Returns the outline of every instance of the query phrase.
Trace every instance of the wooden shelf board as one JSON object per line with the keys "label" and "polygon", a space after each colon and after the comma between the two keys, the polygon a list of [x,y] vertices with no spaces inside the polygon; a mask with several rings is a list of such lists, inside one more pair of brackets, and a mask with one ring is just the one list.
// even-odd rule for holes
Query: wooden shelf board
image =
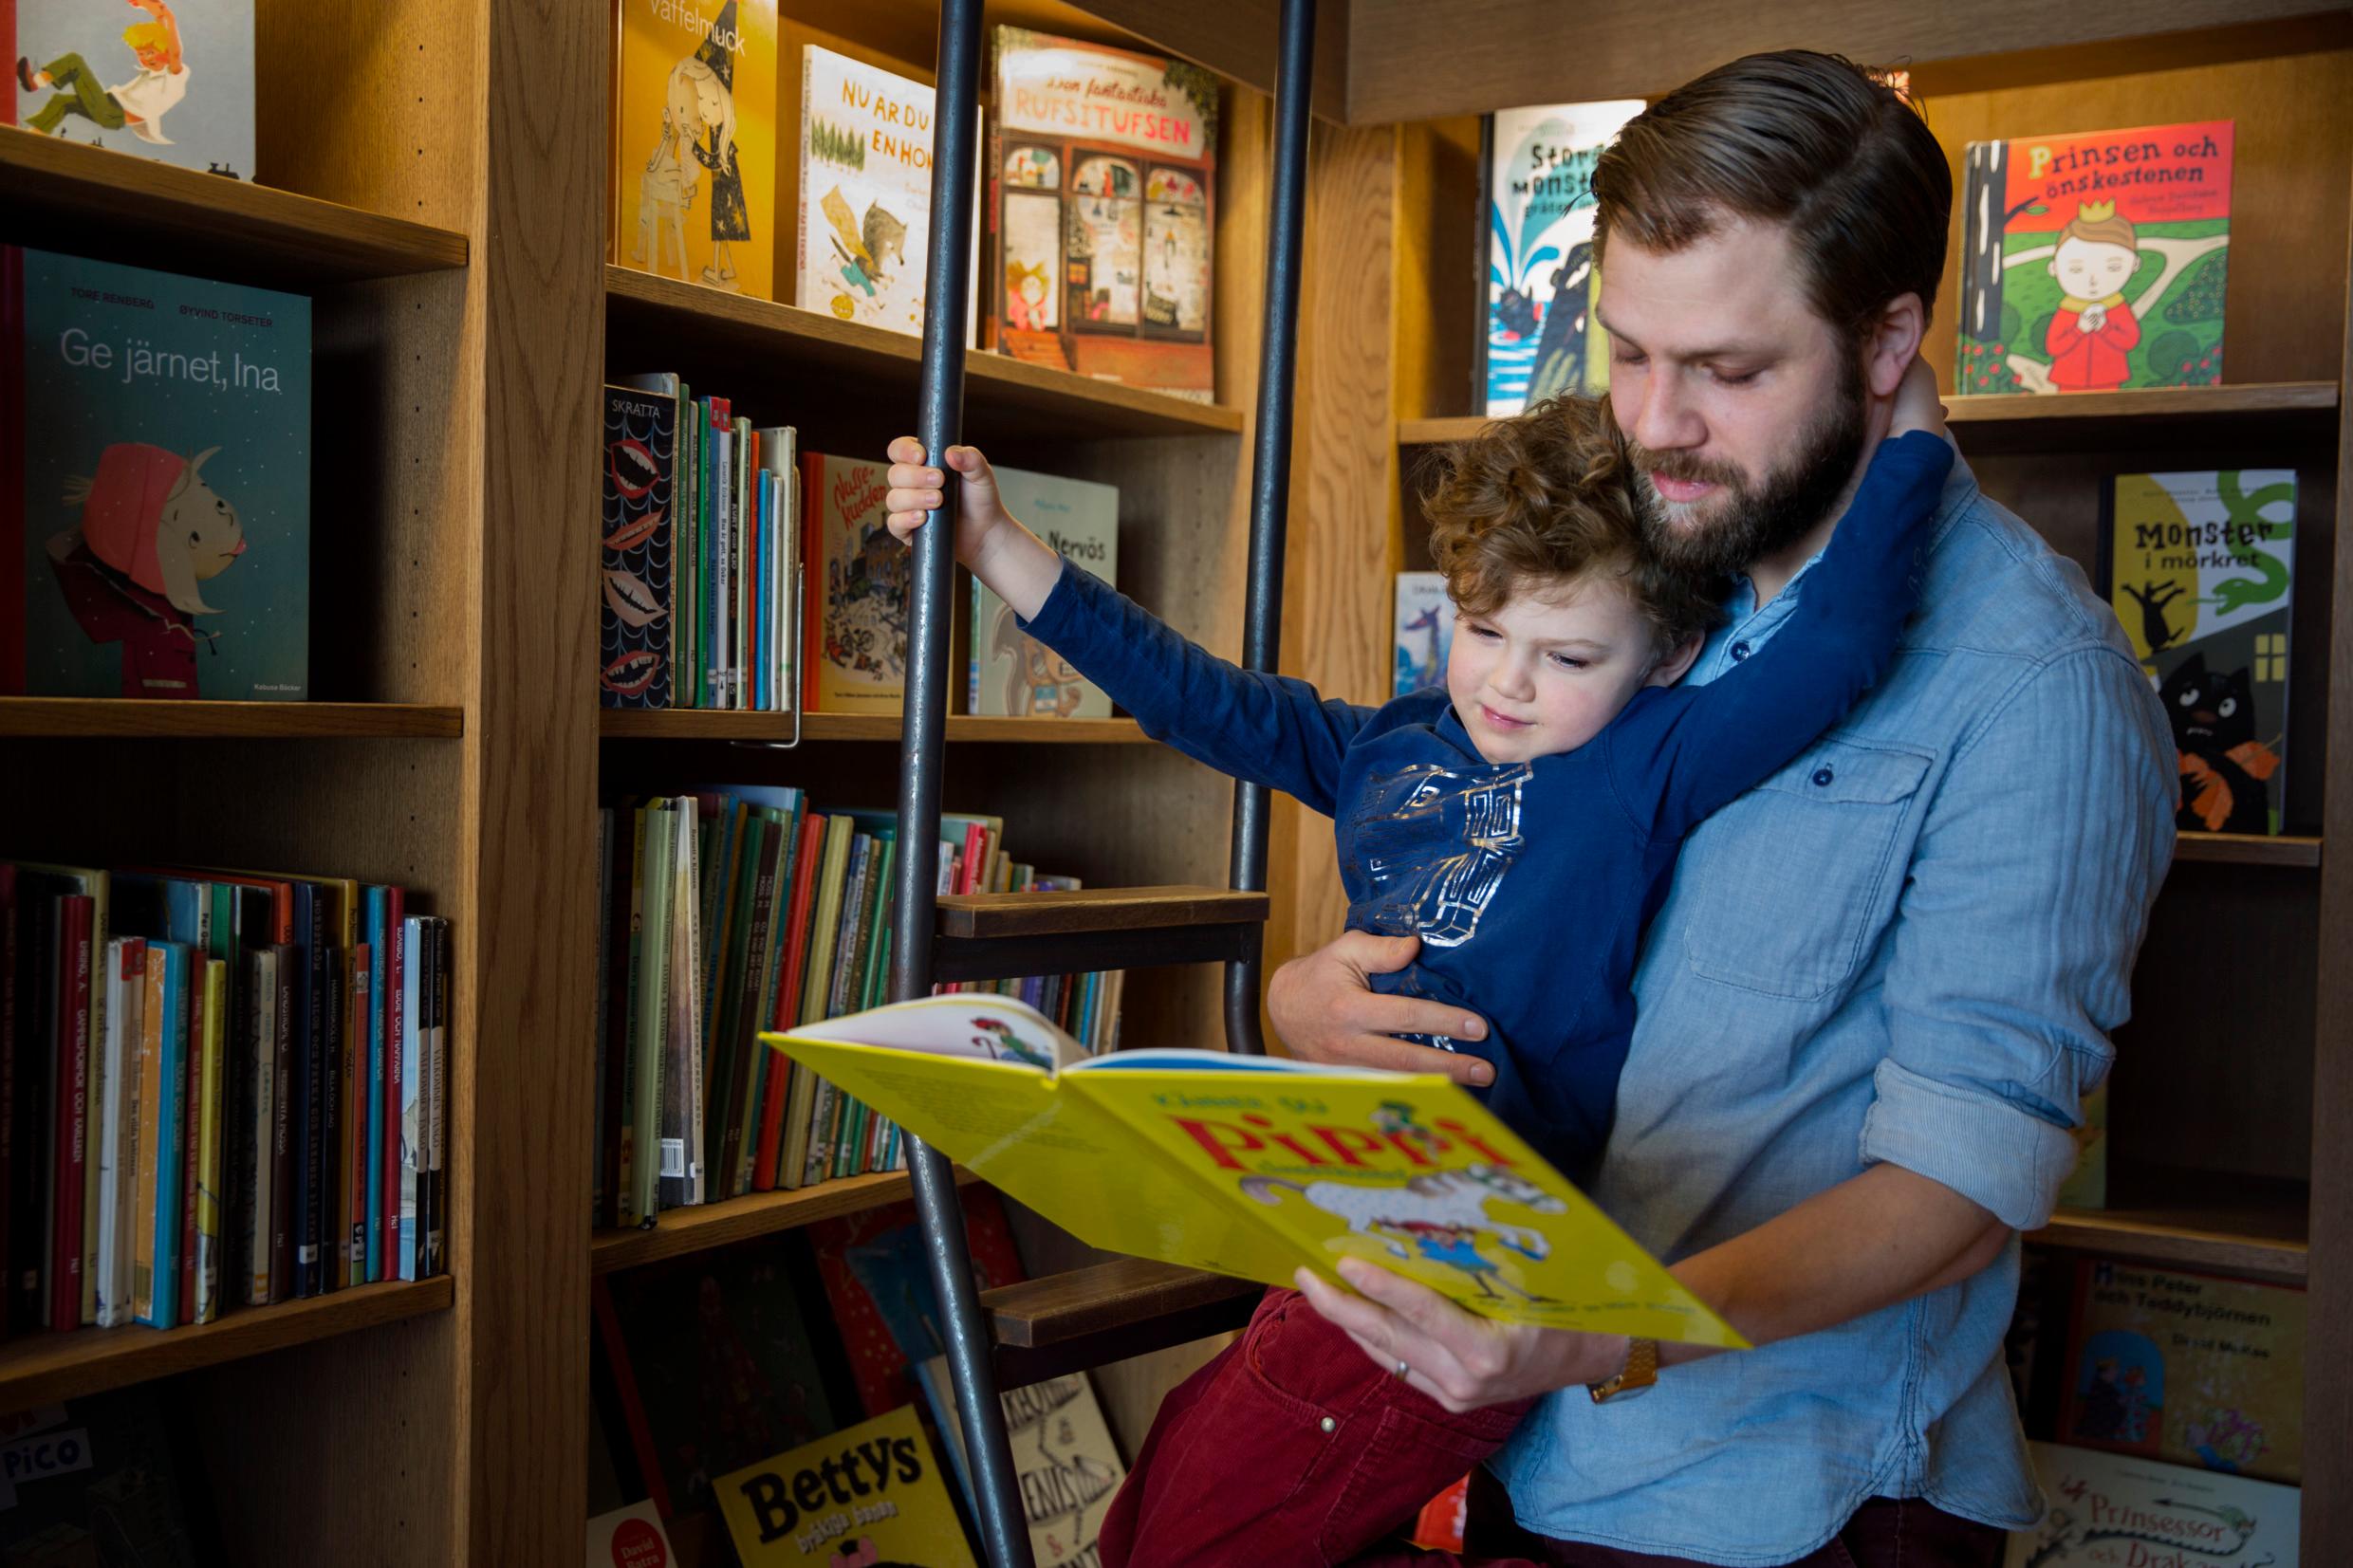
{"label": "wooden shelf board", "polygon": [[2263,836],[2191,832],[2177,835],[2174,860],[2307,868],[2316,868],[2322,863],[2322,839],[2316,836]]}
{"label": "wooden shelf board", "polygon": [[0,238],[40,247],[64,234],[76,253],[150,264],[162,255],[174,270],[225,275],[237,282],[280,286],[305,292],[328,284],[463,267],[469,259],[468,238],[457,232],[17,128],[0,127],[0,181],[9,197],[0,207]]}
{"label": "wooden shelf board", "polygon": [[[591,1272],[602,1274],[806,1226],[829,1218],[886,1206],[911,1196],[911,1178],[905,1171],[887,1171],[835,1179],[802,1189],[757,1193],[722,1202],[665,1210],[653,1227],[596,1231],[591,1242]],[[979,1179],[960,1167],[954,1172],[960,1186]]]}
{"label": "wooden shelf board", "polygon": [[1029,1350],[1104,1334],[1179,1313],[1244,1299],[1254,1302],[1266,1288],[1257,1282],[1141,1259],[1122,1257],[1102,1264],[985,1291],[980,1301],[1001,1344]]}
{"label": "wooden shelf board", "polygon": [[1267,894],[1192,886],[1155,887],[1085,889],[1077,891],[942,895],[938,900],[940,935],[955,938],[995,939],[1265,921],[1269,902]]}
{"label": "wooden shelf board", "polygon": [[[607,739],[730,740],[789,741],[793,728],[790,714],[696,710],[600,710],[600,734]],[[1027,718],[949,715],[945,737],[951,742],[1068,745],[1141,744],[1149,740],[1134,720]],[[897,743],[902,734],[899,714],[812,714],[803,717],[802,742],[882,741]]]}
{"label": "wooden shelf board", "polygon": [[250,738],[325,739],[343,738],[456,738],[463,733],[463,710],[456,706],[319,702],[243,702],[0,696],[0,736]]}
{"label": "wooden shelf board", "polygon": [[136,1326],[55,1333],[32,1332],[0,1346],[0,1409],[16,1410],[87,1394],[361,1330],[382,1323],[449,1309],[455,1298],[452,1278],[443,1276],[417,1282],[388,1282],[267,1306],[232,1308],[215,1322],[164,1330]]}
{"label": "wooden shelf board", "polygon": [[2026,1236],[2030,1243],[2224,1272],[2243,1272],[2301,1281],[2307,1275],[2308,1200],[2303,1184],[2161,1170],[2112,1171],[2109,1207],[2097,1210],[2063,1209],[2048,1226]]}
{"label": "wooden shelf board", "polygon": [[[2127,429],[2140,425],[2162,426],[2208,418],[2263,415],[2303,415],[2318,419],[2338,408],[2339,386],[2331,380],[2134,390],[2110,393],[2043,396],[2025,394],[1948,397],[1945,400],[1950,424],[1966,428],[1959,438],[1964,451],[1990,441],[2007,447],[2039,438],[2056,441],[2079,439],[2093,426]],[[1399,419],[1396,438],[1400,447],[1443,445],[1470,438],[1487,420],[1472,415]]]}
{"label": "wooden shelf board", "polygon": [[[815,371],[862,379],[871,388],[914,395],[921,349],[917,338],[799,308],[608,265],[605,269],[608,311],[617,339],[635,331],[632,349],[672,344],[755,375]],[[987,352],[967,355],[967,418],[980,434],[1028,434],[1088,436],[1234,434],[1244,428],[1242,411],[1099,380]]]}

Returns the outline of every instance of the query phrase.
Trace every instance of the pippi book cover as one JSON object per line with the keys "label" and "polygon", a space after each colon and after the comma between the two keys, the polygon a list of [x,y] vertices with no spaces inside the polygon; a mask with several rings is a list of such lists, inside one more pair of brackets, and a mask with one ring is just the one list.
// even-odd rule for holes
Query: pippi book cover
{"label": "pippi book cover", "polygon": [[2177,750],[2181,794],[2176,825],[2182,831],[2277,834],[2281,829],[2286,776],[2288,662],[2291,635],[2297,476],[2290,469],[2121,474],[2113,480],[2099,556],[2103,587],[2163,702]]}
{"label": "pippi book cover", "polygon": [[1197,400],[1209,400],[1214,388],[1213,258],[1219,93],[1214,76],[1194,65],[1011,28],[999,28],[994,38],[995,107],[988,184],[991,282],[990,314],[995,347],[1014,357]]}
{"label": "pippi book cover", "polygon": [[1323,1068],[1288,1060],[1171,1049],[1094,1057],[1032,1008],[1011,998],[957,993],[902,1003],[762,1038],[1086,1243],[1111,1250],[1282,1285],[1303,1265],[1329,1275],[1342,1256],[1358,1256],[1416,1279],[1472,1311],[1505,1320],[1730,1347],[1745,1342],[1495,1116],[1443,1077]]}
{"label": "pippi book cover", "polygon": [[807,602],[804,615],[804,697],[808,712],[899,712],[905,674],[910,552],[891,537],[884,523],[885,465],[863,460],[805,452],[801,463]]}
{"label": "pippi book cover", "polygon": [[310,526],[310,301],[305,297],[30,250],[0,249],[0,692],[52,696],[299,700],[307,694]]}
{"label": "pippi book cover", "polygon": [[0,6],[0,44],[14,65],[15,83],[0,94],[0,122],[204,172],[250,180],[255,176],[254,0],[129,0],[128,4],[93,4],[88,0],[11,0]]}
{"label": "pippi book cover", "polygon": [[2096,1259],[2079,1260],[2057,1430],[2063,1440],[2203,1468],[2292,1483],[2300,1479],[2307,1297],[2302,1289]]}
{"label": "pippi book cover", "polygon": [[621,0],[615,62],[611,257],[620,266],[757,298],[772,298],[777,142],[777,17],[774,0]]}
{"label": "pippi book cover", "polygon": [[2233,124],[2225,120],[1970,143],[1964,157],[1965,232],[1956,388],[1960,394],[2092,392],[2216,383],[2222,367]]}

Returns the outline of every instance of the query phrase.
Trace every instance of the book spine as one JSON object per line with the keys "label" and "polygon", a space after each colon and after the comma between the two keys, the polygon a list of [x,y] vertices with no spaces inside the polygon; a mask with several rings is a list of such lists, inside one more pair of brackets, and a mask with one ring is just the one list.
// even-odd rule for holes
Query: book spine
{"label": "book spine", "polygon": [[242,1171],[238,1191],[241,1289],[247,1305],[268,1305],[272,1245],[271,1224],[276,1052],[276,956],[268,947],[247,949],[248,990],[252,1000],[247,1015],[249,1044],[243,1067],[250,1079],[240,1109],[247,1120],[239,1150]]}
{"label": "book spine", "polygon": [[449,1038],[452,1024],[454,951],[451,923],[443,916],[433,920],[435,939],[434,995],[434,1026],[431,1056],[432,1109],[429,1147],[433,1199],[426,1244],[430,1274],[446,1273],[445,1245],[450,1203],[447,1175]]}
{"label": "book spine", "polygon": [[729,1196],[749,1189],[749,1155],[745,1147],[743,1114],[758,1072],[758,1032],[761,1009],[772,978],[769,952],[776,884],[776,849],[788,833],[787,824],[755,815],[756,831],[747,841],[750,910],[733,1009],[724,1023],[731,1041],[727,1058],[729,1093],[723,1111],[719,1170],[724,1172]]}
{"label": "book spine", "polygon": [[289,942],[275,945],[277,979],[274,1026],[272,1111],[270,1127],[272,1170],[269,1218],[270,1258],[268,1300],[274,1304],[296,1296],[300,1207],[296,1182],[300,1167],[297,1144],[301,1115],[298,1099],[301,1074],[298,1063],[306,987],[305,953],[300,947]]}
{"label": "book spine", "polygon": [[195,1307],[195,1265],[200,1150],[200,1111],[203,1042],[210,1024],[207,982],[210,961],[208,947],[198,947],[192,954],[188,977],[189,1005],[186,1043],[179,1064],[179,1096],[178,1203],[175,1319],[180,1323],[194,1322]]}
{"label": "book spine", "polygon": [[750,1191],[753,1183],[766,1087],[770,1078],[782,1076],[783,1062],[759,1038],[774,1012],[785,951],[785,920],[788,913],[781,900],[788,896],[797,832],[796,811],[777,814],[770,826],[769,847],[774,851],[766,880],[766,907],[756,948],[759,983],[750,995],[742,1021],[743,1061],[738,1074],[741,1102],[736,1126],[738,1148],[735,1180],[737,1191]]}
{"label": "book spine", "polygon": [[367,1070],[375,950],[364,943],[351,950],[351,974],[347,986],[345,1042],[347,1116],[345,1203],[338,1212],[347,1217],[348,1235],[345,1246],[344,1284],[348,1285],[368,1283],[369,1170],[368,1109],[370,1081],[379,1081]]}
{"label": "book spine", "polygon": [[[778,980],[764,1026],[776,1030],[788,1029],[797,1024],[802,968],[806,952],[808,902],[823,838],[823,818],[810,815],[798,821],[790,890],[784,914],[786,932]],[[769,1062],[761,1109],[762,1122],[753,1180],[757,1189],[770,1191],[780,1185],[787,1108],[794,1076],[787,1059],[779,1057]]]}
{"label": "book spine", "polygon": [[397,1262],[398,1278],[405,1281],[419,1279],[417,1243],[418,1182],[423,1148],[423,1120],[421,1101],[424,1024],[422,1015],[422,916],[409,916],[401,922],[400,945],[402,975],[401,1030],[402,1079],[400,1157]]}
{"label": "book spine", "polygon": [[640,1035],[641,997],[649,987],[644,971],[644,919],[646,829],[650,807],[640,804],[631,808],[632,825],[627,873],[628,895],[626,933],[627,977],[621,1041],[620,1091],[617,1108],[617,1185],[614,1202],[615,1224],[625,1228],[639,1223],[635,1167],[639,1115],[639,1058],[641,1052]]}
{"label": "book spine", "polygon": [[51,1326],[61,1330],[80,1327],[83,1275],[83,1203],[86,1157],[87,1082],[92,989],[94,902],[84,895],[61,898],[59,1070],[56,1077],[57,1107],[56,1213],[51,1267]]}
{"label": "book spine", "polygon": [[144,939],[125,937],[111,957],[109,980],[117,1004],[109,1008],[108,1065],[102,1107],[99,1326],[112,1327],[131,1321],[127,1194],[131,1190],[135,1144],[137,1069],[142,1042],[148,952]]}
{"label": "book spine", "polygon": [[381,949],[375,961],[381,984],[382,1080],[382,1135],[377,1156],[377,1264],[371,1279],[382,1280],[399,1277],[396,1260],[399,1230],[402,1155],[401,1123],[406,1066],[402,1042],[407,1014],[404,990],[405,952],[402,932],[407,914],[405,889],[394,885],[386,888]]}
{"label": "book spine", "polygon": [[371,889],[368,929],[370,963],[365,1025],[368,1043],[366,1078],[367,1134],[360,1190],[362,1217],[363,1277],[369,1283],[384,1279],[382,1242],[383,1155],[388,1067],[386,1042],[389,943],[387,937],[391,889]]}
{"label": "book spine", "polygon": [[667,805],[658,801],[648,803],[642,877],[644,892],[635,1076],[634,1111],[637,1143],[634,1181],[634,1209],[638,1224],[650,1224],[658,1212],[658,1183],[660,1170],[661,1092],[668,1014],[668,988],[675,830]]}
{"label": "book spine", "polygon": [[58,1036],[58,901],[45,877],[33,877],[25,888],[26,926],[22,947],[23,987],[29,1048],[18,1054],[16,1087],[17,1124],[12,1142],[11,1208],[7,1260],[9,1328],[19,1333],[45,1325],[49,1304],[44,1287],[47,1264],[53,1086]]}
{"label": "book spine", "polygon": [[[16,1113],[15,1065],[18,1048],[18,998],[17,976],[19,926],[17,867],[0,861],[0,1271],[6,1270]],[[6,1291],[0,1289],[0,1337],[6,1334]],[[9,507],[15,498],[0,498],[0,507]],[[0,366],[0,378],[11,374],[9,367]],[[0,355],[14,351],[0,341]],[[9,411],[0,407],[0,422],[5,422]],[[0,287],[5,287],[5,277],[0,277]]]}
{"label": "book spine", "polygon": [[189,1304],[190,1320],[200,1323],[218,1319],[223,1302],[223,1204],[226,1142],[227,1045],[231,1030],[230,964],[218,958],[207,960],[205,981],[207,1024],[200,1047],[196,1189],[192,1249],[195,1258],[193,1300]]}
{"label": "book spine", "polygon": [[135,1202],[137,1208],[133,1275],[134,1319],[148,1326],[171,1328],[176,1319],[177,1280],[174,1241],[180,1210],[177,1195],[177,1146],[180,1055],[185,1042],[187,950],[183,944],[166,942],[151,952],[147,996],[148,1011],[139,1071],[140,1132]]}

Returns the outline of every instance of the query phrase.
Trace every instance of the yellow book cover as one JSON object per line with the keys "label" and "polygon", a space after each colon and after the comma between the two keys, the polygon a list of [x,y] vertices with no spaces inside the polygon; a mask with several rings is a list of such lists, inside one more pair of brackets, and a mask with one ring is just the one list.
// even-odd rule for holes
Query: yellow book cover
{"label": "yellow book cover", "polygon": [[1746,1343],[1508,1127],[1450,1079],[1200,1051],[1150,1050],[1094,1057],[1030,1007],[1006,997],[964,993],[924,998],[762,1038],[1085,1242],[1116,1251],[1284,1285],[1302,1264],[1332,1278],[1339,1259],[1353,1254],[1420,1281],[1468,1309],[1498,1319],[1735,1348]]}
{"label": "yellow book cover", "polygon": [[799,1568],[803,1565],[919,1563],[928,1568],[975,1568],[947,1485],[910,1405],[719,1478],[714,1486],[731,1537],[745,1568]]}
{"label": "yellow book cover", "polygon": [[615,67],[611,248],[615,264],[763,299],[772,298],[776,174],[777,18],[774,0],[622,0]]}
{"label": "yellow book cover", "polygon": [[191,1242],[195,1253],[195,1322],[209,1322],[218,1319],[222,1299],[222,1242],[221,1203],[224,1133],[223,1063],[228,1005],[228,963],[213,958],[204,964],[204,1027],[200,1042],[196,1139],[197,1143],[196,1232]]}

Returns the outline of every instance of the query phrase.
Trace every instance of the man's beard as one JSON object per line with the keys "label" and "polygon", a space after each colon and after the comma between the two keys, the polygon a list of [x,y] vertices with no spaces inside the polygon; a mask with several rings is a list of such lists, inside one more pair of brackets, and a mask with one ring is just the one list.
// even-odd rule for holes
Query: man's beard
{"label": "man's beard", "polygon": [[[1862,453],[1866,431],[1864,393],[1859,367],[1850,361],[1837,396],[1800,437],[1796,457],[1769,474],[1761,487],[1752,487],[1738,467],[1676,451],[1654,452],[1627,439],[1648,505],[1641,508],[1646,538],[1657,557],[1670,568],[1696,575],[1740,577],[1756,562],[1789,548],[1818,526],[1852,477]],[[1718,486],[1716,494],[1708,498],[1708,516],[1675,520],[1677,507],[1658,496],[1652,475]]]}

